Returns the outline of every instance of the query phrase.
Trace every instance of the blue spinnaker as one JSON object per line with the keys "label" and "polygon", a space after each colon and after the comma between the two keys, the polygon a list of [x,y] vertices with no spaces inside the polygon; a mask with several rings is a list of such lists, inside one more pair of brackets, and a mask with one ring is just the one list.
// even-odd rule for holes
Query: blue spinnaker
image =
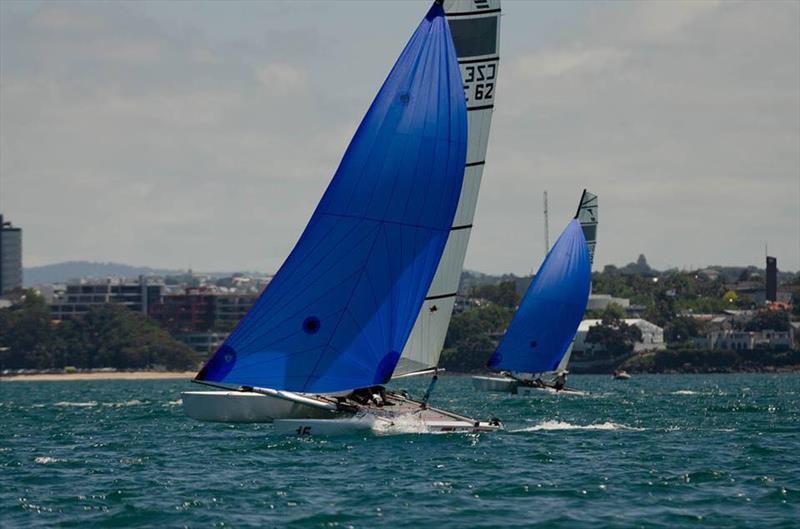
{"label": "blue spinnaker", "polygon": [[524,373],[541,373],[555,370],[573,340],[587,305],[591,281],[591,267],[587,243],[579,220],[572,220],[561,235],[547,256],[525,294],[516,313],[501,342],[487,364],[493,368]]}
{"label": "blue spinnaker", "polygon": [[362,121],[326,191],[293,251],[244,319],[198,374],[196,379],[301,392],[336,392],[387,382],[392,375],[440,261],[458,203],[466,160],[467,118],[463,84],[450,32],[441,5],[434,4],[404,49]]}

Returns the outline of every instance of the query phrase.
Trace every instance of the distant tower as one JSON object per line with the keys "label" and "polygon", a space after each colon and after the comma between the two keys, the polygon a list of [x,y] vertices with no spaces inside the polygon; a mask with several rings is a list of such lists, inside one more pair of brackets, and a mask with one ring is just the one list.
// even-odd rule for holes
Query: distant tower
{"label": "distant tower", "polygon": [[549,251],[549,225],[548,202],[548,194],[545,189],[543,196],[544,206],[544,224],[545,256]]}
{"label": "distant tower", "polygon": [[767,256],[766,259],[766,300],[772,302],[777,301],[777,261],[775,257]]}
{"label": "distant tower", "polygon": [[11,289],[22,287],[22,232],[21,228],[12,226],[11,222],[3,220],[2,214],[0,214],[0,295]]}

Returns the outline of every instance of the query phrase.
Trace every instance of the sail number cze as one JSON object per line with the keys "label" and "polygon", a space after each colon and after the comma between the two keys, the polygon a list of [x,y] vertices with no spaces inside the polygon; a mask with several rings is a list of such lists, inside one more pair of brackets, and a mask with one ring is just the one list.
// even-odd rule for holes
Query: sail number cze
{"label": "sail number cze", "polygon": [[488,62],[484,64],[462,64],[462,76],[464,80],[464,89],[467,102],[474,101],[488,101],[493,100],[494,90],[497,68],[497,62]]}

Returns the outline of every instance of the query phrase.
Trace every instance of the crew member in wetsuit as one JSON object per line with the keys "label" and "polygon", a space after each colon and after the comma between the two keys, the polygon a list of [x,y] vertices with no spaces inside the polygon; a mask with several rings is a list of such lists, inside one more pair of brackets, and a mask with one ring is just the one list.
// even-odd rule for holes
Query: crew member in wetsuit
{"label": "crew member in wetsuit", "polygon": [[555,381],[553,386],[556,391],[560,391],[564,389],[566,381],[566,373],[564,372],[560,372],[562,373],[559,373]]}

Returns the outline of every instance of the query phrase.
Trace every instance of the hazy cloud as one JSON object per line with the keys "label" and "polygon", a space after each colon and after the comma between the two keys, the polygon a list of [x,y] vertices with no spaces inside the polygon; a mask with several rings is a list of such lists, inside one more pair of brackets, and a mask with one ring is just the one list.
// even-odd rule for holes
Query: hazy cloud
{"label": "hazy cloud", "polygon": [[[5,214],[25,229],[24,257],[28,266],[70,259],[110,260],[164,267],[275,270],[289,252],[329,180],[359,120],[425,8],[426,2],[370,3],[351,2],[179,3],[18,3],[0,2],[0,203]],[[502,60],[491,143],[467,265],[480,270],[525,272],[537,267],[543,255],[542,190],[550,190],[552,240],[571,216],[582,187],[598,192],[602,203],[598,264],[627,262],[643,251],[657,267],[718,263],[761,264],[765,242],[783,269],[800,269],[800,5],[795,2],[689,2],[508,2],[504,3]]]}

